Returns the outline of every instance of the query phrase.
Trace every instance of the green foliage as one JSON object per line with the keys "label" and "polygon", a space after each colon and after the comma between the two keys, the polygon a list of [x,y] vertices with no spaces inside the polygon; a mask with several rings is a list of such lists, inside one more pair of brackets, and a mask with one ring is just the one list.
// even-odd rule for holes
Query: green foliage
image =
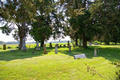
{"label": "green foliage", "polygon": [[3,26],[4,24],[2,25],[3,27],[3,33],[9,34],[13,29],[15,30],[15,26],[14,26],[15,24],[18,28],[16,30],[17,32],[14,34],[13,35],[16,40],[20,40],[20,46],[19,46],[21,50],[22,44],[23,37],[24,38],[27,36],[28,32],[28,27],[31,22],[36,14],[36,10],[37,12],[35,5],[34,6],[34,1],[32,0],[23,0],[25,1],[21,0],[7,0],[5,1],[0,1],[0,4],[2,4],[2,6],[0,6],[0,10],[1,14],[0,13],[1,21],[1,22],[5,22],[8,23],[4,26]]}
{"label": "green foliage", "polygon": [[[96,32],[95,29],[98,29],[92,25],[92,22],[90,18],[91,15],[89,11],[88,10],[84,10],[86,11],[82,11],[85,13],[81,15],[79,15],[76,17],[75,18],[73,17],[69,19],[70,25],[73,30],[75,33],[74,35],[72,34],[74,33],[70,34],[70,35],[73,40],[75,38],[71,36],[74,36],[75,36],[75,37],[87,40],[85,43],[87,44],[87,41],[93,40],[92,39]],[[83,44],[84,46],[84,43]]]}
{"label": "green foliage", "polygon": [[96,40],[96,41],[93,42],[95,43],[100,44],[100,42]]}
{"label": "green foliage", "polygon": [[8,24],[6,24],[2,27],[0,27],[0,29],[3,31],[1,32],[7,35],[9,35],[11,33],[12,29],[8,27]]}
{"label": "green foliage", "polygon": [[48,21],[45,20],[43,16],[39,16],[35,17],[36,21],[34,22],[32,22],[31,26],[32,24],[32,27],[29,33],[30,33],[32,37],[33,37],[35,41],[39,41],[39,42],[49,39],[50,35],[51,37],[52,32],[52,28],[49,26]]}
{"label": "green foliage", "polygon": [[109,44],[110,41],[114,41],[116,43],[118,40],[119,42],[119,30],[120,30],[119,26],[120,22],[119,21],[119,16],[117,15],[120,15],[119,10],[119,5],[115,3],[117,2],[118,3],[119,3],[119,0],[96,0],[94,5],[93,3],[90,8],[91,16],[92,19],[93,17],[93,21],[96,27],[96,24],[101,24],[101,30],[99,30],[103,32],[100,33],[95,35],[100,36],[98,37],[99,41],[101,39],[103,42],[104,40],[106,44]]}

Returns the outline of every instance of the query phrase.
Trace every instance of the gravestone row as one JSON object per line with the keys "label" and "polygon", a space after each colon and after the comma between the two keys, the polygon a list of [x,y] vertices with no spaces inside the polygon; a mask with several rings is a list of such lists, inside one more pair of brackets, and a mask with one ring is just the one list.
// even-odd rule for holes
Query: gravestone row
{"label": "gravestone row", "polygon": [[[82,54],[78,55],[74,55],[74,59],[81,58],[86,58],[85,54]],[[58,52],[58,49],[59,45],[57,43],[55,46],[55,54],[59,53]],[[43,49],[44,50],[43,53],[46,54],[47,54],[46,45],[47,44],[44,44]],[[40,50],[39,46],[39,42],[37,40],[36,44],[37,44],[36,50]],[[97,57],[97,51],[98,50],[94,49],[94,57]],[[68,43],[69,52],[71,52],[71,46],[69,44],[69,40]],[[6,44],[3,45],[3,50],[6,50]],[[23,42],[23,46],[25,46],[26,47],[24,41]],[[24,52],[25,51],[28,49],[26,48],[24,48]],[[52,43],[50,43],[50,47],[52,47]],[[74,45],[73,46],[74,48]],[[99,53],[99,50],[98,51]]]}

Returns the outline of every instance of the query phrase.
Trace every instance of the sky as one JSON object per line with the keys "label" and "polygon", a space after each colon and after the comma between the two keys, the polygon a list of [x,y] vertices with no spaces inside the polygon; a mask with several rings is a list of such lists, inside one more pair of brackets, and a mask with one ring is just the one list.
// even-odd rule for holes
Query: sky
{"label": "sky", "polygon": [[8,35],[8,36],[2,33],[1,29],[0,31],[0,41],[8,42],[9,41],[17,41],[15,40],[14,39],[14,37],[13,39],[12,34]]}
{"label": "sky", "polygon": [[[18,42],[13,38],[12,33],[9,35],[7,35],[3,34],[1,30],[0,31],[0,41],[6,42],[10,42],[13,41]],[[55,40],[52,38],[49,39],[48,42],[59,41],[64,41],[64,40],[68,41],[69,40],[70,42],[70,38],[71,37],[67,36],[63,39],[59,38],[56,40]],[[26,43],[27,42],[35,42],[33,38],[29,36],[28,35]]]}

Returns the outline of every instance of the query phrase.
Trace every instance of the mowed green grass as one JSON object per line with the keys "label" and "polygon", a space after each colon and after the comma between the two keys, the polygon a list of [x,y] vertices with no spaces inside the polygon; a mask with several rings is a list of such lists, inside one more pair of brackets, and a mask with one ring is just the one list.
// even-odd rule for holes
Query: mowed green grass
{"label": "mowed green grass", "polygon": [[[115,67],[117,66],[110,63],[120,60],[120,45],[113,45],[107,46],[101,45],[103,46],[97,45],[99,46],[90,46],[86,49],[77,47],[73,48],[72,46],[72,51],[73,52],[69,53],[69,49],[66,47],[65,49],[64,47],[58,48],[58,54],[55,54],[55,49],[54,47],[52,48],[47,47],[47,50],[48,54],[43,55],[43,50],[37,51],[36,52],[34,48],[28,48],[28,50],[29,51],[25,52],[19,50],[13,51],[8,50],[10,49],[4,50],[0,49],[0,80],[115,80],[116,75],[115,75],[117,70],[118,72],[119,67]],[[73,55],[74,56],[76,54],[82,54],[85,53],[87,58],[83,59],[74,59]],[[93,57],[94,53],[94,48],[100,49],[97,57]],[[86,63],[89,67],[94,69],[94,71],[87,71],[87,66],[85,65]],[[32,54],[33,50],[35,54],[34,55]],[[95,70],[96,72],[96,74],[92,74],[94,73]],[[102,77],[100,76],[101,74],[102,76]],[[96,68],[93,68],[94,67]]]}

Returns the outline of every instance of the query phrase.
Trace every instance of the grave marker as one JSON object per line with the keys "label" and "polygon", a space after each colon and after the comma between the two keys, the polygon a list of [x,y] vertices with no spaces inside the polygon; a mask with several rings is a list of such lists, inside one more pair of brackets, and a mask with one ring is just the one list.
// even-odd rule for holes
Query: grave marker
{"label": "grave marker", "polygon": [[98,50],[94,49],[94,57],[97,57],[97,51]]}
{"label": "grave marker", "polygon": [[33,50],[32,54],[34,55],[35,54]]}
{"label": "grave marker", "polygon": [[73,44],[73,47],[75,47],[75,44]]}
{"label": "grave marker", "polygon": [[89,46],[91,46],[91,43],[89,41]]}
{"label": "grave marker", "polygon": [[37,44],[36,49],[36,50],[40,50],[39,45],[39,41],[36,41],[36,46]]}
{"label": "grave marker", "polygon": [[52,48],[52,43],[50,43],[50,48]]}
{"label": "grave marker", "polygon": [[84,54],[80,54],[78,55],[74,55],[74,59],[82,58],[86,58],[86,55]]}
{"label": "grave marker", "polygon": [[25,45],[25,38],[23,38],[22,50],[23,51],[27,51],[27,49]]}
{"label": "grave marker", "polygon": [[6,50],[6,44],[3,44],[3,50]]}
{"label": "grave marker", "polygon": [[65,43],[63,46],[66,47]]}
{"label": "grave marker", "polygon": [[47,54],[46,48],[46,44],[43,45],[44,52],[42,53]]}
{"label": "grave marker", "polygon": [[62,47],[62,45],[59,46]]}

